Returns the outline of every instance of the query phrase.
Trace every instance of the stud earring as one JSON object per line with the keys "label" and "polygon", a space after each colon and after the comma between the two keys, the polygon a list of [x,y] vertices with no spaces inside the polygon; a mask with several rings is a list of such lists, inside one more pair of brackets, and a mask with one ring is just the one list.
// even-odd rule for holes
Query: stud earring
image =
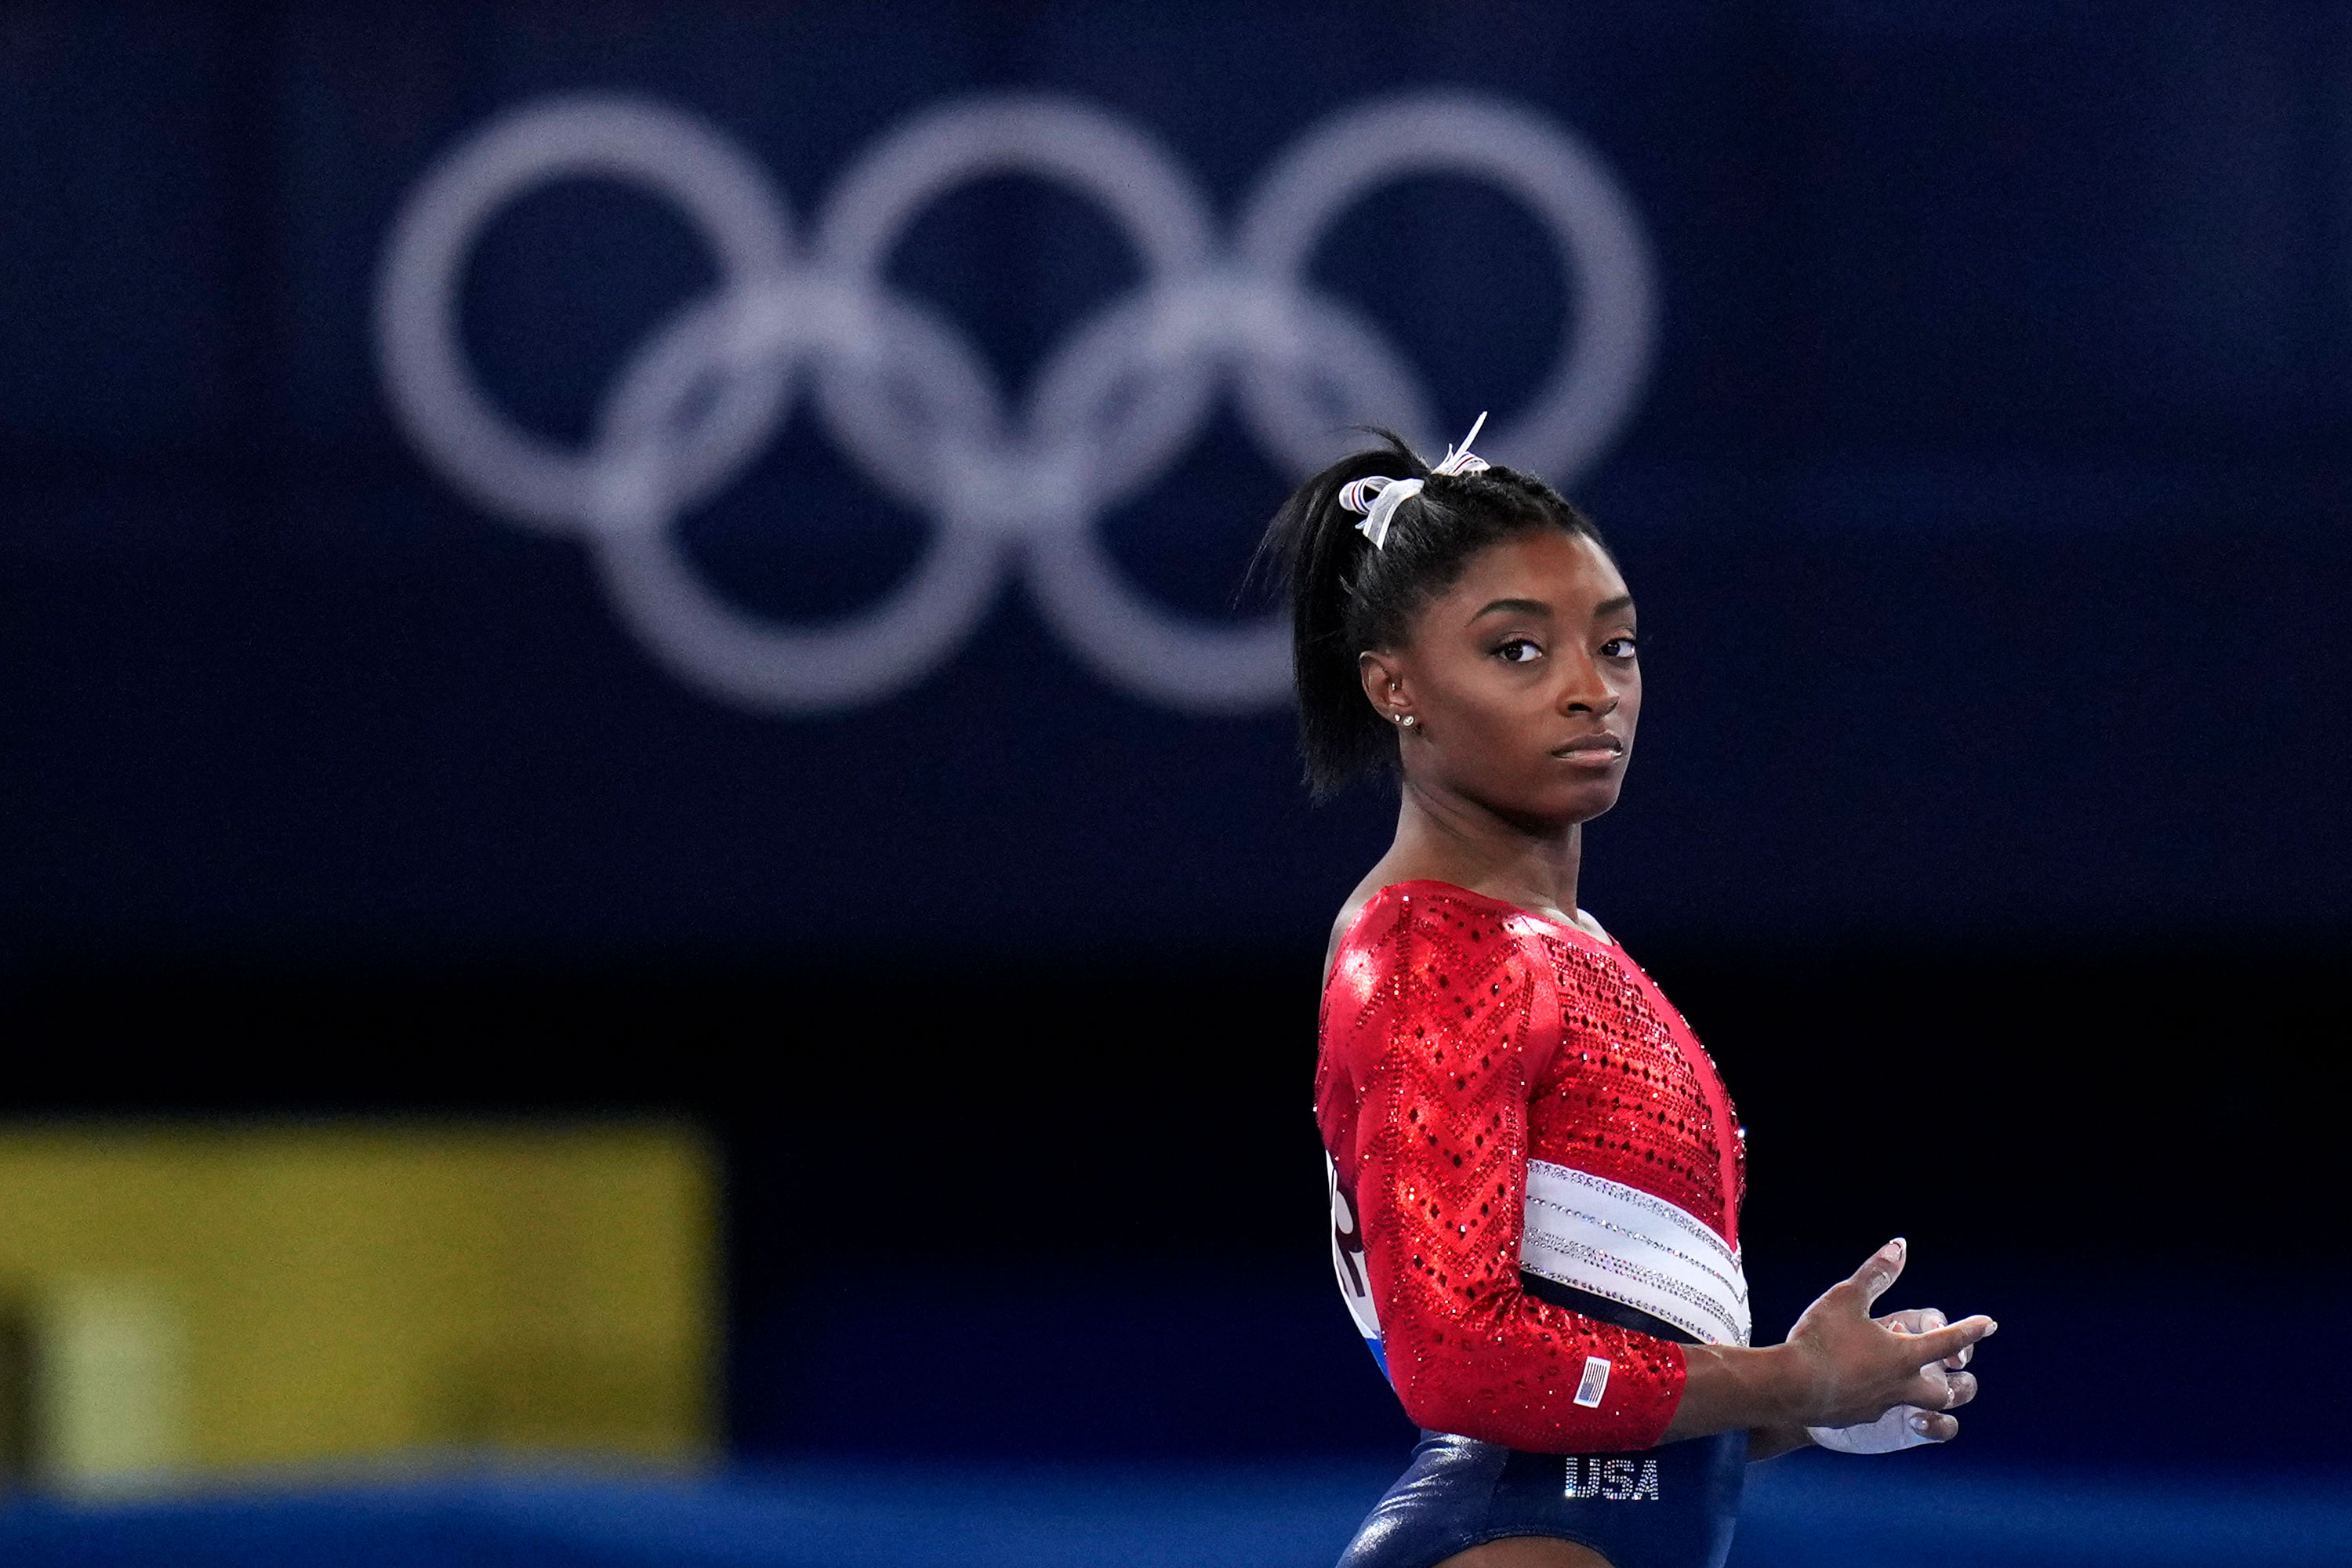
{"label": "stud earring", "polygon": [[1417,723],[1414,715],[1406,714],[1392,715],[1398,724],[1404,727],[1410,727]]}

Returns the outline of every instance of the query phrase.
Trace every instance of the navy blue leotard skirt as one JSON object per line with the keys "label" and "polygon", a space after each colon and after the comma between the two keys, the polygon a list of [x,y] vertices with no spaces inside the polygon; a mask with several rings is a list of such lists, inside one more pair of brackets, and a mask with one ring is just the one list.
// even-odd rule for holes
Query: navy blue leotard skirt
{"label": "navy blue leotard skirt", "polygon": [[[1748,1438],[1744,1429],[1633,1452],[1569,1456],[1526,1453],[1451,1434],[1424,1432],[1407,1470],[1366,1517],[1338,1568],[1432,1568],[1447,1557],[1484,1542],[1516,1536],[1551,1537],[1582,1543],[1619,1568],[1720,1568],[1727,1556],[1742,1489]],[[1688,1343],[1690,1337],[1638,1311],[1527,1276],[1528,1293],[1663,1338]]]}

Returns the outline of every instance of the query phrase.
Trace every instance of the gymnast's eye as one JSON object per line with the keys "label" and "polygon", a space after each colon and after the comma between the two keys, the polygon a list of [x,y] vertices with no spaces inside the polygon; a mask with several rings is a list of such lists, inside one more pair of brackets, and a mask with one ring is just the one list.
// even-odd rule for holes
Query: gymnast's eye
{"label": "gymnast's eye", "polygon": [[1636,639],[1629,635],[1613,637],[1603,643],[1599,651],[1605,657],[1616,659],[1631,659],[1636,656]]}
{"label": "gymnast's eye", "polygon": [[1523,663],[1531,662],[1542,657],[1540,646],[1527,638],[1512,638],[1502,643],[1494,650],[1496,657],[1512,663]]}

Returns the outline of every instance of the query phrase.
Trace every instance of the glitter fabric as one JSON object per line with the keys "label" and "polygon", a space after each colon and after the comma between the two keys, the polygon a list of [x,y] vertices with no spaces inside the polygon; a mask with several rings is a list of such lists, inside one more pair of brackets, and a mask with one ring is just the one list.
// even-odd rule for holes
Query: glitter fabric
{"label": "glitter fabric", "polygon": [[[1654,984],[1615,947],[1579,930],[1447,884],[1409,881],[1381,890],[1345,937],[1324,994],[1317,1112],[1349,1226],[1340,1238],[1343,1262],[1360,1246],[1387,1371],[1408,1415],[1423,1426],[1540,1454],[1626,1450],[1654,1445],[1679,1401],[1686,1364],[1679,1344],[1584,1316],[1526,1293],[1519,1271],[1528,1160],[1534,1158],[1617,1181],[1677,1205],[1736,1246],[1744,1154],[1731,1104],[1708,1058]],[[1576,1402],[1592,1356],[1612,1368],[1597,1407]]]}

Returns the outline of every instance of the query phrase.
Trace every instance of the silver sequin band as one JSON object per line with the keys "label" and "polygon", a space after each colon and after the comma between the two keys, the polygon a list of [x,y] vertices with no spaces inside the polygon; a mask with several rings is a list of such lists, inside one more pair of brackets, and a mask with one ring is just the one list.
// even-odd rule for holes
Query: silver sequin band
{"label": "silver sequin band", "polygon": [[1747,1345],[1751,1330],[1748,1289],[1738,1255],[1711,1228],[1677,1205],[1636,1188],[1549,1162],[1529,1159],[1520,1265],[1527,1272],[1637,1309],[1707,1342]]}

